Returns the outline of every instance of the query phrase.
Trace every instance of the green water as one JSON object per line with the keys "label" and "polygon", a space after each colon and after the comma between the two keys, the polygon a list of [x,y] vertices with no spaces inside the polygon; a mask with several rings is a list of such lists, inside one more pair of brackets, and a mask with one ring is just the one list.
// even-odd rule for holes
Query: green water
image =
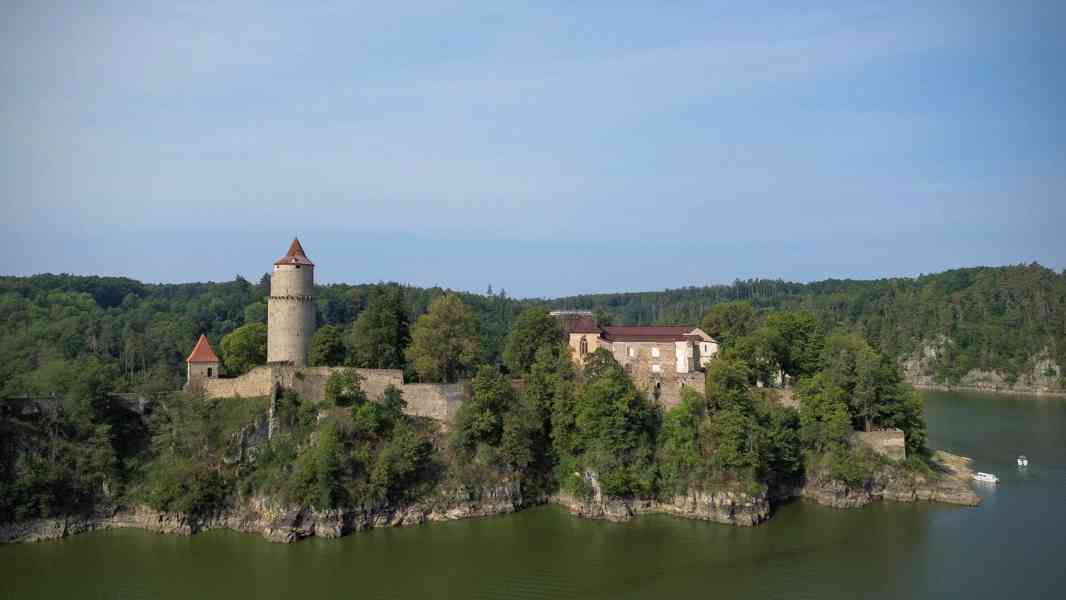
{"label": "green water", "polygon": [[[998,473],[1000,486],[978,488],[985,502],[978,508],[880,502],[860,510],[840,511],[800,501],[781,507],[769,523],[751,530],[654,515],[623,524],[575,519],[556,507],[544,507],[508,516],[366,532],[335,540],[309,540],[292,545],[273,545],[253,535],[217,531],[187,538],[136,531],[106,531],[49,543],[0,546],[0,598],[138,599],[143,598],[243,598],[299,600],[317,598],[792,598],[1066,598],[1066,400],[953,393],[925,394],[931,445],[974,457],[976,469]],[[1032,467],[1020,473],[1013,461],[1018,453],[1028,454]]]}

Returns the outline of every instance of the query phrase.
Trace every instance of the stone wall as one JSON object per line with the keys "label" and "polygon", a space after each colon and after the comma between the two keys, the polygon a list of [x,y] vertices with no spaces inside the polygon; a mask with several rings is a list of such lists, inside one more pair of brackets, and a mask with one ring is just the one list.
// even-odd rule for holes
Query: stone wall
{"label": "stone wall", "polygon": [[[313,402],[324,401],[326,383],[330,375],[345,367],[308,367],[300,368],[288,365],[266,365],[257,367],[237,378],[200,380],[196,382],[209,398],[244,398],[269,396],[275,386],[298,393],[300,397]],[[401,390],[408,405],[407,414],[432,418],[450,423],[465,395],[465,384],[405,384],[402,369],[355,369],[363,377],[362,388],[370,400],[378,400],[390,384]]]}
{"label": "stone wall", "polygon": [[[703,394],[705,375],[702,371],[692,370],[680,373],[677,368],[679,347],[684,349],[685,345],[672,342],[614,342],[611,348],[614,357],[633,380],[637,387],[647,393],[649,399],[657,402],[667,409],[679,404],[681,391],[685,387],[693,387]],[[659,365],[660,369],[656,372],[652,370],[652,365]],[[659,356],[652,356],[653,349],[657,349]]]}
{"label": "stone wall", "polygon": [[406,384],[402,386],[404,398],[407,403],[406,413],[412,415],[433,418],[449,424],[453,419],[466,394],[466,384],[457,383],[455,384]]}
{"label": "stone wall", "polygon": [[272,387],[274,374],[273,373],[274,367],[268,366],[259,366],[236,378],[209,379],[195,380],[189,385],[198,385],[209,398],[225,397],[230,398],[240,397],[245,398],[257,397],[270,395]]}
{"label": "stone wall", "polygon": [[881,455],[894,460],[902,460],[906,458],[905,433],[899,429],[888,429],[878,431],[864,432],[860,431],[852,432],[850,440],[853,445],[866,446]]}

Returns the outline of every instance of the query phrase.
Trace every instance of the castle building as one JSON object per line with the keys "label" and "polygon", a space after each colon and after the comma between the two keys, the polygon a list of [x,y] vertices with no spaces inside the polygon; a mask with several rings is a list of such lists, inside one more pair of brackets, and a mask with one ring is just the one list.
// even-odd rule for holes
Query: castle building
{"label": "castle building", "polygon": [[298,367],[307,367],[311,340],[315,330],[314,277],[314,264],[309,260],[298,239],[294,238],[286,254],[275,262],[271,276],[270,296],[268,302],[268,322],[267,363],[288,364]]}
{"label": "castle building", "polygon": [[187,366],[187,382],[191,382],[195,379],[215,379],[219,377],[219,372],[221,361],[213,350],[206,336],[201,334],[192,351],[186,360]]}
{"label": "castle building", "polygon": [[591,315],[578,313],[567,314],[557,311],[556,316],[563,319],[567,330],[572,357],[578,365],[583,364],[586,356],[600,348],[608,350],[637,384],[648,392],[650,396],[669,408],[680,400],[680,390],[686,386],[693,386],[702,392],[704,380],[703,371],[719,350],[719,343],[699,328],[688,326],[598,326]]}

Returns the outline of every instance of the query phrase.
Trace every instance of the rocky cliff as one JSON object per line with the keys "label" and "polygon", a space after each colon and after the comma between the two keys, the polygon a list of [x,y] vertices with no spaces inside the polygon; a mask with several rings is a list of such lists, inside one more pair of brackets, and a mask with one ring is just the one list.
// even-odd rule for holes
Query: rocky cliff
{"label": "rocky cliff", "polygon": [[956,382],[939,381],[936,375],[937,368],[941,361],[946,360],[947,348],[954,342],[945,336],[941,336],[933,340],[927,342],[918,350],[900,362],[906,380],[914,386],[925,389],[958,390],[1045,395],[1059,395],[1066,396],[1066,389],[1062,370],[1046,350],[1032,357],[1028,362],[1031,366],[1015,378],[1011,378],[1002,373],[977,369],[970,370]]}
{"label": "rocky cliff", "polygon": [[882,467],[871,477],[856,485],[830,479],[815,473],[809,473],[806,481],[802,487],[793,491],[792,495],[811,499],[821,504],[838,508],[858,508],[875,500],[886,499],[905,502],[922,500],[977,507],[982,502],[970,486],[974,472],[969,468],[969,459],[937,450],[933,458],[934,472],[930,474],[920,474],[907,471],[893,465]]}
{"label": "rocky cliff", "polygon": [[[425,500],[408,504],[367,506],[315,511],[312,507],[279,505],[266,498],[250,498],[227,511],[205,516],[158,512],[144,507],[91,516],[33,520],[0,526],[0,543],[44,541],[100,529],[137,528],[161,533],[188,535],[217,528],[259,534],[270,541],[287,543],[313,536],[335,538],[371,528],[402,526],[510,513],[547,501],[560,505],[576,516],[622,522],[643,514],[665,514],[738,526],[755,526],[771,518],[771,494],[765,491],[753,494],[737,490],[691,490],[668,501],[640,498],[618,498],[604,495],[594,474],[584,474],[591,493],[583,498],[563,493],[547,498],[524,498],[518,482],[507,482],[480,491],[458,487],[443,489]],[[973,475],[968,459],[938,451],[934,458],[937,471],[930,475],[912,474],[898,467],[887,466],[857,486],[812,475],[800,487],[775,490],[772,497],[776,502],[799,496],[834,508],[856,508],[881,499],[909,502],[923,500],[970,506],[979,505],[980,499],[969,486]]]}
{"label": "rocky cliff", "polygon": [[106,514],[27,521],[0,526],[0,542],[32,542],[56,539],[94,530],[121,528],[136,528],[160,533],[190,535],[213,529],[226,529],[249,533],[258,533],[271,541],[288,543],[312,536],[337,538],[352,532],[373,528],[412,525],[434,521],[443,521],[516,512],[525,505],[518,482],[509,482],[486,490],[470,490],[460,487],[440,491],[426,500],[410,504],[351,507],[342,509],[316,510],[310,507],[278,505],[265,498],[251,498],[226,511],[202,516],[160,512],[143,507]]}
{"label": "rocky cliff", "polygon": [[603,494],[598,480],[594,473],[586,472],[584,478],[591,492],[586,498],[563,493],[552,497],[552,502],[564,506],[570,513],[581,517],[611,520],[617,522],[630,520],[638,515],[660,513],[739,526],[754,526],[769,519],[771,512],[769,497],[765,492],[753,495],[738,491],[723,490],[715,491],[689,490],[686,494],[677,496],[666,502],[652,499],[611,497]]}

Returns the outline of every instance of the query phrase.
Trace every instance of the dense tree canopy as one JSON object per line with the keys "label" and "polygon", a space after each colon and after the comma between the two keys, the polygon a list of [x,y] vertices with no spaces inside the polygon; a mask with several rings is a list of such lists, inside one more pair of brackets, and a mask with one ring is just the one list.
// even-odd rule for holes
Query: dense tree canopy
{"label": "dense tree canopy", "polygon": [[559,320],[549,315],[549,311],[545,308],[534,307],[524,310],[514,322],[503,352],[503,362],[512,373],[525,374],[533,364],[538,351],[543,347],[560,347],[566,342],[566,334]]}
{"label": "dense tree canopy", "polygon": [[335,325],[324,325],[316,330],[312,340],[309,355],[309,365],[314,366],[335,366],[345,364],[347,351],[341,332]]}
{"label": "dense tree canopy", "polygon": [[223,337],[221,343],[221,358],[228,374],[232,376],[243,374],[255,366],[265,364],[267,356],[267,325],[260,323],[251,323],[240,327]]}
{"label": "dense tree canopy", "polygon": [[403,368],[405,362],[404,351],[410,342],[410,337],[407,312],[404,305],[403,289],[396,284],[372,289],[365,309],[360,313],[353,326],[351,340],[351,361],[354,366],[366,368],[379,368],[394,369]]}
{"label": "dense tree canopy", "polygon": [[731,301],[713,305],[700,323],[703,330],[724,345],[729,345],[736,339],[750,334],[757,325],[757,313],[750,302],[742,301]]}
{"label": "dense tree canopy", "polygon": [[441,382],[453,382],[472,373],[473,369],[481,362],[481,346],[479,342],[477,322],[469,308],[455,295],[446,295],[436,299],[431,303],[427,312],[418,319],[411,332],[412,340],[406,351],[406,357],[422,381]]}
{"label": "dense tree canopy", "polygon": [[[506,336],[519,313],[530,307],[590,309],[618,324],[699,323],[716,306],[737,301],[749,303],[763,323],[769,311],[803,309],[814,315],[826,332],[843,326],[860,332],[878,352],[893,359],[903,358],[933,343],[939,350],[928,366],[940,381],[953,382],[972,369],[1000,372],[1010,379],[1035,369],[1034,358],[1046,351],[1053,365],[1041,371],[1065,385],[1066,363],[1066,275],[1035,265],[1009,267],[961,269],[915,278],[896,278],[871,281],[829,280],[807,284],[762,280],[739,281],[728,285],[638,293],[587,295],[547,301],[510,299],[503,294],[480,295],[384,284],[315,286],[317,324],[338,327],[344,339],[353,341],[353,325],[374,297],[391,288],[401,289],[403,309],[410,321],[425,313],[432,300],[449,293],[459,296],[477,320],[481,356],[490,363],[500,364]],[[91,355],[120,369],[112,383],[119,391],[162,382],[174,390],[184,379],[183,362],[199,334],[205,333],[218,351],[221,338],[244,324],[265,322],[269,275],[254,284],[240,278],[222,283],[144,284],[127,278],[41,275],[0,278],[0,395],[34,391],[34,372],[48,364],[79,361]],[[767,344],[757,344],[754,350],[763,353]],[[733,346],[726,332],[726,348]],[[711,334],[723,335],[713,325]]]}

